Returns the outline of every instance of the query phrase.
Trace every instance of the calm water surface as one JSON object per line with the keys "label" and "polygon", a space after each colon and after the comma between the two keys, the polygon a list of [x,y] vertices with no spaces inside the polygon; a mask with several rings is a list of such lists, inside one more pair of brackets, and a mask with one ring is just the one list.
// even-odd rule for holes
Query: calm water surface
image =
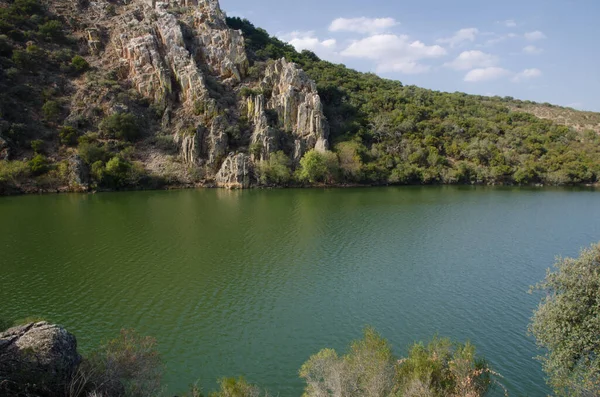
{"label": "calm water surface", "polygon": [[405,354],[407,345],[437,333],[463,341],[471,340],[501,374],[512,396],[544,396],[547,391],[532,339],[526,335],[527,324],[540,296],[527,294],[529,286],[541,280],[556,255],[576,256],[580,248],[600,240],[600,192],[590,190],[417,187],[332,190],[284,190],[235,192],[216,190],[117,193],[90,195],[35,196],[0,198],[0,315],[11,318],[39,315],[62,324],[77,335],[82,351],[88,351],[123,328],[132,328],[157,338],[168,368],[165,380],[171,393],[181,392],[196,380],[207,390],[213,389],[217,377],[241,375],[283,397],[301,395],[302,385],[297,373],[302,363],[324,346],[342,350],[369,323],[393,343],[396,354]]}

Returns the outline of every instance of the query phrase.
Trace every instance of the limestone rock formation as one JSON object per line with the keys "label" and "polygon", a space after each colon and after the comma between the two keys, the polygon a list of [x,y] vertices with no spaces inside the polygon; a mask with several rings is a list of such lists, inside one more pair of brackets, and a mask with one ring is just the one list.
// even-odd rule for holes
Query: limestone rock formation
{"label": "limestone rock formation", "polygon": [[74,155],[69,158],[69,178],[70,184],[73,188],[77,188],[85,190],[89,187],[89,171],[85,164],[85,163],[79,155]]}
{"label": "limestone rock formation", "polygon": [[0,334],[0,395],[22,395],[19,393],[29,393],[23,395],[51,395],[58,390],[62,391],[82,359],[77,352],[77,343],[74,336],[61,327],[43,322],[38,322],[12,328]]}
{"label": "limestone rock formation", "polygon": [[251,120],[254,126],[254,131],[251,140],[252,145],[258,145],[260,148],[260,154],[252,154],[254,160],[268,160],[269,154],[281,149],[279,146],[278,137],[278,131],[269,125],[268,119],[265,110],[265,100],[264,95],[260,94],[255,97],[249,97],[247,100],[247,116],[248,120]]}
{"label": "limestone rock formation", "polygon": [[[173,109],[175,122],[174,129],[180,131],[187,130],[175,138],[181,145],[182,158],[189,164],[195,164],[203,153],[208,164],[212,168],[216,159],[222,159],[228,148],[225,133],[227,123],[217,116],[220,112],[216,99],[212,98],[206,80],[206,71],[217,75],[222,79],[240,82],[247,68],[248,62],[241,33],[228,28],[218,2],[214,0],[199,1],[145,3],[153,7],[138,7],[120,16],[119,28],[113,34],[113,45],[129,78],[139,93],[165,108]],[[177,17],[168,11],[168,6],[173,4],[190,6],[185,15]],[[189,133],[190,129],[200,131],[197,136]],[[206,129],[208,133],[202,133]]]}
{"label": "limestone rock formation", "polygon": [[[315,83],[296,65],[283,59],[269,62],[259,74],[248,76],[249,62],[242,33],[228,27],[225,13],[221,11],[218,0],[129,0],[115,5],[107,0],[96,0],[86,9],[91,12],[80,17],[86,21],[84,38],[92,58],[91,63],[112,71],[110,81],[119,80],[123,87],[132,88],[152,105],[147,113],[137,105],[131,105],[128,112],[134,112],[149,128],[145,135],[170,134],[179,147],[180,161],[204,180],[224,186],[248,187],[252,180],[250,169],[254,161],[268,160],[271,153],[282,150],[297,163],[309,149],[325,150],[328,146],[328,126]],[[107,90],[101,95],[96,95],[97,85],[83,83],[73,97],[71,120],[93,120],[92,109],[106,116],[119,98]],[[240,85],[262,91],[262,95],[241,96]],[[65,7],[72,0],[57,0],[52,7]],[[87,98],[97,98],[93,106],[80,106]],[[174,161],[166,156],[149,156],[165,162]],[[78,184],[86,178],[82,173],[73,179]],[[69,160],[73,169],[79,169],[78,162]],[[152,169],[169,169],[166,165]]]}
{"label": "limestone rock formation", "polygon": [[[265,77],[261,83],[262,92],[270,92],[270,97],[264,106],[277,112],[277,126],[294,137],[294,151],[293,158],[297,163],[305,152],[313,148],[323,151],[327,149],[329,132],[327,122],[323,112],[323,107],[314,82],[295,64],[282,59],[268,65],[265,72]],[[263,99],[258,97],[253,105],[255,125],[258,126],[254,140],[264,139],[265,133],[261,115],[257,115],[256,111],[263,107]]]}
{"label": "limestone rock formation", "polygon": [[232,189],[245,189],[251,186],[254,181],[254,171],[251,159],[247,154],[241,153],[236,154],[231,153],[225,160],[216,177],[217,186]]}

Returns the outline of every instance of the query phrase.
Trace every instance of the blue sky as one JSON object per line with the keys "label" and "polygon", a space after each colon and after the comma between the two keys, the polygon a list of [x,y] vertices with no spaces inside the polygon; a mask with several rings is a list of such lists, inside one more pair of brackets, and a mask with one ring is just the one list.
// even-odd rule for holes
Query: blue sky
{"label": "blue sky", "polygon": [[374,72],[383,77],[400,80],[404,83],[447,92],[459,91],[475,94],[509,96],[589,110],[600,111],[600,55],[598,40],[600,36],[600,0],[369,0],[312,0],[294,1],[260,0],[220,0],[221,6],[230,16],[241,16],[300,49],[310,49],[322,58],[360,70]]}

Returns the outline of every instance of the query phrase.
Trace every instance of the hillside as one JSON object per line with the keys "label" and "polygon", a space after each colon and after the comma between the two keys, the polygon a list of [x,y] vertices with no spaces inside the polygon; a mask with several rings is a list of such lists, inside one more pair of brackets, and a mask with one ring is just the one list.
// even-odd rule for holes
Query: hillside
{"label": "hillside", "polygon": [[243,19],[226,17],[215,0],[181,0],[167,4],[146,0],[119,1],[55,0],[0,0],[0,194],[43,191],[84,191],[92,189],[136,189],[202,185],[227,187],[278,186],[321,184],[595,184],[600,177],[600,114],[517,100],[432,91],[384,79],[320,60],[313,52],[299,52]]}

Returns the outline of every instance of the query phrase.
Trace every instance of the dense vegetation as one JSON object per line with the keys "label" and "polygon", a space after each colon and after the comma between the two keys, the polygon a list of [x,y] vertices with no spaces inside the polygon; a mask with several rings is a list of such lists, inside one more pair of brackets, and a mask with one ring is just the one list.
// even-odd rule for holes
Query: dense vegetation
{"label": "dense vegetation", "polygon": [[561,258],[556,262],[556,272],[548,272],[546,279],[534,288],[547,292],[535,313],[530,329],[537,340],[539,346],[547,350],[546,354],[540,358],[544,369],[549,377],[549,382],[559,396],[600,396],[600,243],[582,251],[579,258]]}
{"label": "dense vegetation", "polygon": [[258,73],[263,62],[282,57],[299,64],[317,84],[331,128],[331,141],[339,159],[340,170],[324,178],[322,168],[314,175],[302,179],[312,181],[417,184],[421,183],[554,184],[595,183],[600,177],[600,135],[592,130],[579,132],[566,126],[540,119],[528,113],[509,110],[535,105],[530,102],[515,101],[511,98],[492,98],[456,93],[444,93],[403,85],[399,82],[382,79],[373,74],[359,72],[321,60],[315,54],[308,51],[298,52],[291,46],[269,35],[266,31],[254,27],[249,21],[238,18],[228,18],[229,27],[243,30],[250,58],[254,63],[250,73]]}
{"label": "dense vegetation", "polygon": [[[119,82],[113,71],[96,71],[80,53],[85,53],[88,48],[82,48],[70,28],[74,21],[67,24],[61,16],[54,15],[38,0],[0,0],[0,195],[14,190],[27,191],[54,189],[60,186],[68,186],[72,179],[72,166],[68,160],[77,153],[84,159],[86,171],[96,187],[112,189],[127,187],[157,186],[164,182],[150,177],[141,162],[137,161],[135,143],[141,136],[142,127],[156,116],[150,104],[129,87],[126,81]],[[76,84],[89,88],[91,96],[80,103],[72,101]],[[105,108],[111,97],[121,105],[116,109]],[[73,104],[87,110],[85,116],[72,112]],[[99,106],[94,102],[98,97],[102,101]],[[157,137],[151,143],[155,144],[161,137]]]}

